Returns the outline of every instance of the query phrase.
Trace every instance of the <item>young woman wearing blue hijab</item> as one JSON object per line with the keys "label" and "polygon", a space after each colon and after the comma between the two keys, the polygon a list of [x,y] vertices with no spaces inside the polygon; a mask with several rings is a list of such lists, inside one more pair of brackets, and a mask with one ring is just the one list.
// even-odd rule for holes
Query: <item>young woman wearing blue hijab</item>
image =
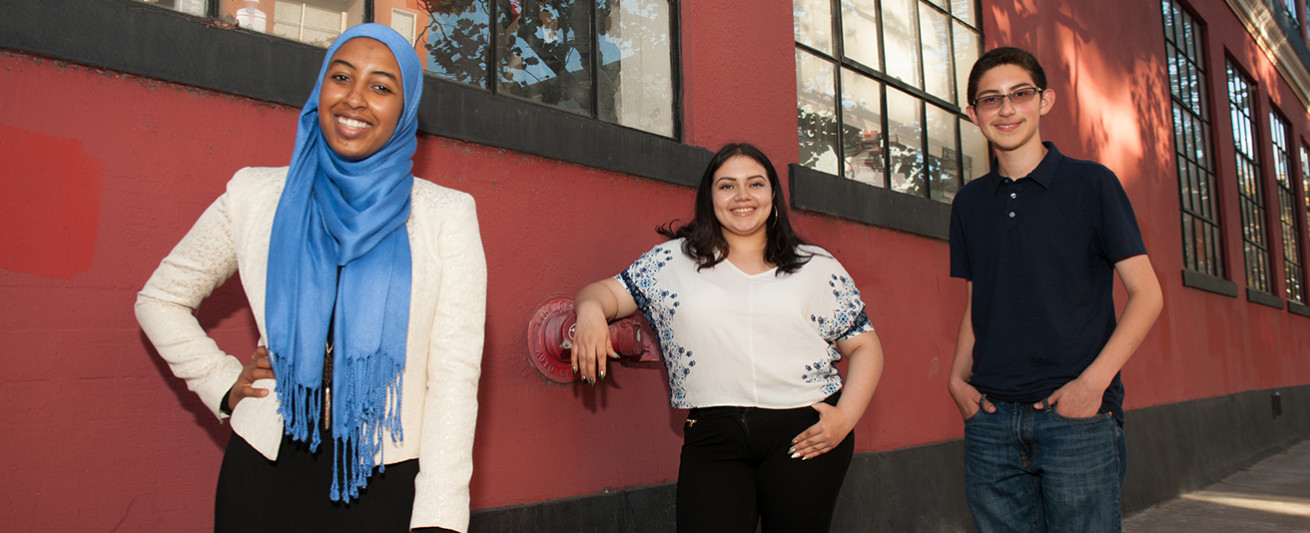
{"label": "young woman wearing blue hijab", "polygon": [[[142,327],[167,363],[220,419],[230,417],[233,432],[220,470],[215,509],[215,531],[400,531],[424,529],[466,531],[485,308],[486,270],[472,197],[413,177],[410,172],[416,147],[417,113],[423,70],[413,47],[395,31],[374,23],[347,29],[328,50],[315,87],[299,118],[296,142],[289,168],[243,168],[154,273],[139,296],[135,309]],[[246,364],[220,350],[192,315],[203,298],[238,270],[261,335],[260,346]]]}

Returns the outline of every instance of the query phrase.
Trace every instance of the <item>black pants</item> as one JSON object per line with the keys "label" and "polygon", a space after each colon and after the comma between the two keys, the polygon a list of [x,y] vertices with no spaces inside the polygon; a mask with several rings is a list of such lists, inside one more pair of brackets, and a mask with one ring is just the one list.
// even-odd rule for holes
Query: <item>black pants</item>
{"label": "black pants", "polygon": [[408,532],[415,492],[414,480],[418,472],[418,460],[408,460],[386,466],[385,472],[375,472],[358,498],[347,505],[329,499],[333,453],[331,438],[325,435],[317,453],[310,453],[306,445],[294,442],[284,435],[277,461],[268,461],[241,437],[233,432],[224,455],[218,482],[215,504],[215,532],[277,532],[300,531],[329,532]]}
{"label": "black pants", "polygon": [[[809,406],[795,409],[776,410],[746,407],[715,407],[692,410],[684,426],[685,434],[677,487],[677,528],[680,533],[754,533],[759,522],[764,533],[825,532],[829,530],[837,496],[853,454],[854,442],[853,433],[835,448],[824,454],[805,461],[790,458],[791,440],[819,420],[818,412]],[[825,401],[835,405],[837,394]]]}

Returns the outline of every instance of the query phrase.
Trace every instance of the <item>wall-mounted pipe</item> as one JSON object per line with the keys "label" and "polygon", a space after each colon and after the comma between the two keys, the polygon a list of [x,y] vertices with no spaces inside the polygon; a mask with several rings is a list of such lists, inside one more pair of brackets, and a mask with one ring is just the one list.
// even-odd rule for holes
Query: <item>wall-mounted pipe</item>
{"label": "wall-mounted pipe", "polygon": [[[528,343],[529,358],[536,369],[546,378],[557,383],[571,383],[579,379],[572,369],[571,360],[571,351],[576,320],[573,300],[566,297],[557,296],[548,298],[539,305],[528,325]],[[660,360],[659,348],[652,330],[639,312],[609,324],[612,347],[621,357],[621,361],[638,362],[655,362]]]}

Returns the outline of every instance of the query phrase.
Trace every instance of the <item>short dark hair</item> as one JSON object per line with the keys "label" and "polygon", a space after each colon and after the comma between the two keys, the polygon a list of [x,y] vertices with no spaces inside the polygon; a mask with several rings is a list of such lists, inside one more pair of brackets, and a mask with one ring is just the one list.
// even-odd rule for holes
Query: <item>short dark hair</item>
{"label": "short dark hair", "polygon": [[969,75],[967,87],[967,101],[970,106],[977,97],[979,80],[990,70],[1001,65],[1016,65],[1028,71],[1037,87],[1042,90],[1047,88],[1044,70],[1038,61],[1032,54],[1025,50],[1013,47],[1001,47],[987,51],[975,62]]}
{"label": "short dark hair", "polygon": [[777,267],[775,275],[790,274],[796,271],[810,259],[810,254],[801,252],[798,247],[806,243],[792,228],[778,175],[775,168],[765,154],[756,147],[747,143],[730,143],[721,148],[712,158],[703,175],[697,190],[693,221],[674,229],[677,220],[671,221],[656,230],[669,239],[684,238],[682,251],[696,262],[699,269],[712,267],[726,259],[729,249],[713,207],[713,181],[715,172],[730,159],[737,156],[749,157],[763,167],[773,192],[772,213],[766,227],[767,242],[765,252],[765,260]]}

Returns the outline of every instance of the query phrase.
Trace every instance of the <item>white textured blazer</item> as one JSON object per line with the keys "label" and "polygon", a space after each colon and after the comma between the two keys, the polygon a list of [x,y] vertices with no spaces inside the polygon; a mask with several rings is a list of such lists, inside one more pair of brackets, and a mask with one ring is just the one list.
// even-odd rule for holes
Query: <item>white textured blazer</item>
{"label": "white textured blazer", "polygon": [[[413,528],[435,526],[466,532],[469,519],[469,487],[485,321],[486,267],[472,196],[415,178],[411,196],[411,213],[406,223],[412,252],[412,290],[402,395],[402,424],[405,440],[397,445],[385,436],[382,458],[386,465],[418,457],[419,465],[411,524]],[[240,360],[222,351],[200,326],[193,313],[203,299],[238,270],[264,346],[268,344],[264,313],[267,266],[272,223],[288,169],[284,168],[242,168],[228,183],[226,193],[218,198],[163,261],[139,294],[135,307],[139,324],[171,368],[220,420],[219,404],[244,367]],[[232,429],[269,460],[276,459],[283,432],[274,380],[264,379],[254,385],[274,392],[263,398],[247,397],[239,402],[231,416]],[[329,487],[322,487],[324,499]]]}

